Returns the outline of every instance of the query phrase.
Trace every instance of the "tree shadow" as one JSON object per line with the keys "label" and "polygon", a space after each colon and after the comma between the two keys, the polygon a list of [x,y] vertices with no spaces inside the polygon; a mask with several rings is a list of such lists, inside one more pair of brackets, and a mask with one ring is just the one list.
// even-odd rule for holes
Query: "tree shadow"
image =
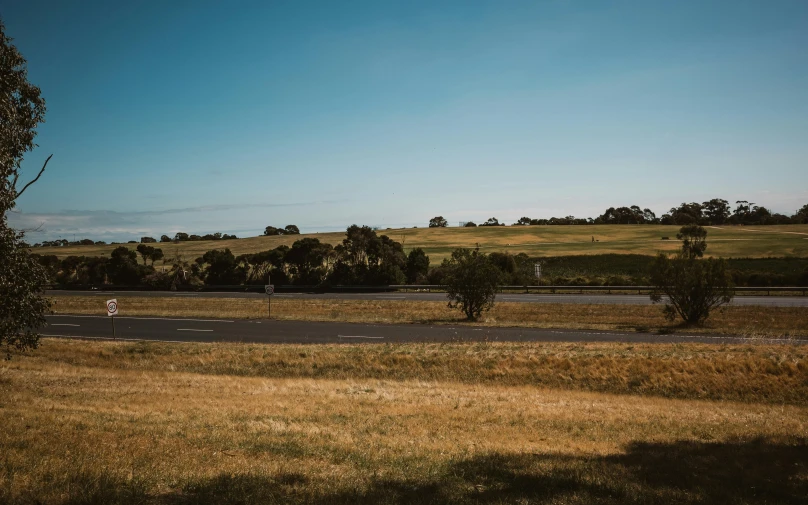
{"label": "tree shadow", "polygon": [[[222,475],[186,485],[181,492],[156,496],[133,497],[117,503],[158,503],[162,505],[187,505],[201,503],[228,505],[258,503],[359,504],[409,504],[456,503],[480,504],[511,503],[568,503],[572,504],[675,503],[699,505],[734,503],[759,504],[805,504],[808,496],[808,438],[780,442],[763,439],[739,442],[710,443],[683,441],[671,443],[631,443],[623,454],[608,456],[578,456],[547,454],[487,454],[448,463],[429,478],[395,479],[371,479],[358,489],[329,489],[329,482],[295,473],[267,477],[248,474]],[[66,505],[90,502],[66,500]]]}

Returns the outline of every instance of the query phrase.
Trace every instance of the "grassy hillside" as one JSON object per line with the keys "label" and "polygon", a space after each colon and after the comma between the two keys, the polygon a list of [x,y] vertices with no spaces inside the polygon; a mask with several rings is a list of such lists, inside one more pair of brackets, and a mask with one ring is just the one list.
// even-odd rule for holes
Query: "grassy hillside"
{"label": "grassy hillside", "polygon": [[[675,236],[679,226],[612,225],[608,226],[514,226],[500,227],[391,229],[378,231],[404,244],[406,250],[423,247],[435,265],[457,247],[474,247],[477,243],[485,252],[506,251],[516,254],[523,252],[536,257],[603,254],[637,254],[652,255],[660,251],[673,251],[679,247]],[[783,257],[808,257],[808,225],[780,225],[748,227],[731,226],[721,227],[708,227],[708,255],[742,258]],[[233,240],[186,242],[175,244],[158,244],[170,258],[179,253],[187,259],[194,259],[208,250],[228,248],[236,255],[271,249],[283,244],[290,245],[301,237],[316,237],[322,241],[336,245],[345,237],[343,232],[291,236],[256,237]],[[94,245],[34,249],[38,254],[54,254],[60,257],[75,255],[93,256],[106,255],[117,246],[111,245],[99,246]],[[138,244],[126,244],[133,250]]]}

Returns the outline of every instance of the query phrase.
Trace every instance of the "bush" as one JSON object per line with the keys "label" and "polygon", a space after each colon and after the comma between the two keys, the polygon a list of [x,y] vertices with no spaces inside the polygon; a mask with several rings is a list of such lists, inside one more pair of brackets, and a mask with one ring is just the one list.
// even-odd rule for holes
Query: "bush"
{"label": "bush", "polygon": [[450,301],[448,305],[451,308],[459,308],[469,320],[476,320],[482,312],[490,309],[493,305],[497,289],[501,281],[501,273],[485,254],[476,249],[472,250],[460,248],[453,252],[450,259],[445,261],[447,294]]}
{"label": "bush", "polygon": [[664,309],[665,317],[672,321],[678,316],[687,324],[694,325],[702,323],[713,309],[730,302],[733,296],[731,277],[728,271],[726,261],[722,259],[700,259],[706,248],[706,232],[703,228],[691,226],[682,227],[681,233],[677,237],[683,241],[682,250],[671,258],[661,253],[656,257],[651,269],[651,282],[654,288],[650,299],[655,303],[661,302],[663,295],[667,297]]}
{"label": "bush", "polygon": [[143,284],[147,287],[153,290],[171,290],[173,282],[173,277],[167,273],[163,272],[153,272],[145,277],[143,280]]}

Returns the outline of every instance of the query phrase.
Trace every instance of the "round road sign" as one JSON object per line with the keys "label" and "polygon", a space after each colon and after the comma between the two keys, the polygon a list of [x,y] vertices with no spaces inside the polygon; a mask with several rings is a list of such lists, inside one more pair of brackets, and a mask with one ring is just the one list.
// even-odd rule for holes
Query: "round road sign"
{"label": "round road sign", "polygon": [[108,315],[111,316],[117,315],[118,309],[117,302],[116,298],[112,300],[108,300],[106,303],[107,307]]}
{"label": "round road sign", "polygon": [[265,285],[265,290],[267,295],[273,295],[274,293],[274,285]]}

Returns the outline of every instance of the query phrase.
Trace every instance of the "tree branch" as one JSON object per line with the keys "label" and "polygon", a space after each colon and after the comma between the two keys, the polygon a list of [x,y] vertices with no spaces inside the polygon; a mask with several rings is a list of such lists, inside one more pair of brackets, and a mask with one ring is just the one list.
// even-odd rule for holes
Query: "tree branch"
{"label": "tree branch", "polygon": [[[33,180],[29,182],[18,192],[16,196],[18,197],[23,194],[26,189],[37,181],[45,170],[46,167],[50,159],[52,158],[53,154],[51,154],[46,160],[38,174]],[[14,183],[16,184],[16,177]]]}

